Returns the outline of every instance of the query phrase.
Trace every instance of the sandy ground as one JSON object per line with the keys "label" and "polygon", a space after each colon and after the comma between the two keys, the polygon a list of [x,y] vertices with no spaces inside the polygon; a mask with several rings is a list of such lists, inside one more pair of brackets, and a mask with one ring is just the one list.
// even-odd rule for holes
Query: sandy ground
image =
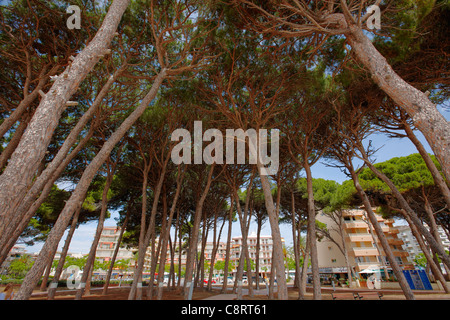
{"label": "sandy ground", "polygon": [[[83,300],[127,300],[128,297],[129,287],[111,287],[106,295],[101,294],[102,288],[92,288],[90,294],[83,297]],[[202,289],[194,289],[193,300],[236,300],[236,295],[231,293],[221,294],[219,288],[215,288],[211,291],[207,291]],[[450,294],[446,294],[442,291],[432,290],[434,291],[414,291],[416,300],[450,300]],[[407,300],[400,290],[376,290],[383,294],[382,300]],[[183,300],[182,290],[168,290],[165,288],[163,296],[163,300]],[[265,288],[256,292],[253,297],[248,296],[248,290],[244,288],[243,295],[244,300],[268,300]],[[57,292],[55,300],[72,300],[76,291],[70,290],[62,290]],[[30,300],[47,300],[47,293],[35,290]],[[322,300],[332,300],[332,295],[333,289],[325,287],[322,290]],[[298,291],[293,288],[289,288],[289,300],[298,300]],[[336,292],[358,292],[371,291],[367,289],[361,289],[357,290],[351,289],[345,289],[339,288]],[[305,300],[313,300],[312,288],[307,288],[307,292],[305,296]],[[143,289],[143,299],[146,299],[146,288]],[[276,292],[275,297],[276,300]]]}

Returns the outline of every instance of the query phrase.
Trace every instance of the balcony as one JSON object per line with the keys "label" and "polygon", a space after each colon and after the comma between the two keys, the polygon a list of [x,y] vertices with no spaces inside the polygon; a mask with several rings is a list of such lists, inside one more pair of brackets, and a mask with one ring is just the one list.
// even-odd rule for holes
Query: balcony
{"label": "balcony", "polygon": [[367,228],[368,224],[363,221],[346,221],[344,225],[344,226],[346,229],[353,228]]}
{"label": "balcony", "polygon": [[393,250],[393,252],[394,256],[399,257],[407,257],[409,256],[408,252],[404,251],[397,250]]}
{"label": "balcony", "polygon": [[351,242],[363,242],[367,241],[372,242],[373,240],[372,236],[370,234],[358,233],[349,233],[348,236]]}
{"label": "balcony", "polygon": [[394,234],[398,234],[399,232],[399,230],[395,228],[389,228],[389,233]]}
{"label": "balcony", "polygon": [[355,257],[362,256],[378,256],[379,254],[378,250],[375,248],[365,247],[362,247],[358,248],[353,248],[353,250]]}
{"label": "balcony", "polygon": [[387,240],[390,245],[396,245],[400,246],[404,244],[403,240],[396,238],[388,237]]}

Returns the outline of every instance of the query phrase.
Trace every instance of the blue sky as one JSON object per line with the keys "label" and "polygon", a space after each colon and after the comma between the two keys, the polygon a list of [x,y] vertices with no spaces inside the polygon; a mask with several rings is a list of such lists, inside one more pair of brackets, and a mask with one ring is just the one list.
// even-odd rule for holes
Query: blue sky
{"label": "blue sky", "polygon": [[[377,162],[382,162],[390,159],[394,157],[406,156],[410,154],[417,153],[415,146],[407,139],[389,139],[385,134],[375,134],[369,137],[372,141],[373,147],[376,149],[382,147],[375,156]],[[75,233],[69,249],[70,253],[81,253],[85,254],[89,252],[90,247],[96,228],[96,222],[92,222],[81,226],[77,229]],[[334,180],[340,183],[349,179],[339,169],[328,167],[320,161],[312,167],[312,171],[314,178],[321,178],[330,180]],[[292,242],[291,227],[287,225],[280,225],[281,232],[286,241],[286,246],[291,246]],[[110,218],[105,221],[105,226],[115,226],[117,214],[113,212]],[[420,132],[416,132],[416,134],[424,145],[429,153],[433,153],[424,137]],[[37,252],[41,249],[43,243],[30,247],[25,248],[29,252]],[[439,110],[449,122],[450,119],[450,109],[439,108]],[[232,236],[240,236],[240,228],[238,223],[234,223]],[[271,234],[269,222],[263,226],[262,234],[267,235]],[[60,250],[62,248],[67,232],[66,231],[59,246]],[[256,231],[256,224],[251,225],[249,232]],[[225,242],[226,230],[227,226],[225,226],[222,237]]]}

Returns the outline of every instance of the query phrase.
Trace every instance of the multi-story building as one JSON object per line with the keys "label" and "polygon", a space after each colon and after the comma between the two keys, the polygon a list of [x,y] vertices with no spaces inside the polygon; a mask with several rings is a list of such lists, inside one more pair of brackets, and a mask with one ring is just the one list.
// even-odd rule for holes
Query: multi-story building
{"label": "multi-story building", "polygon": [[[273,243],[272,236],[260,235],[259,262],[259,267],[258,274],[263,277],[267,274],[271,272],[272,259]],[[242,236],[232,237],[230,260],[234,262],[235,267],[237,268],[243,243],[243,239]],[[257,252],[257,234],[253,232],[247,237],[247,241],[250,259],[252,259],[255,263]],[[284,245],[284,239],[282,238],[283,247]]]}
{"label": "multi-story building", "polygon": [[[357,273],[364,272],[369,269],[378,270],[383,278],[386,278],[386,270],[391,275],[392,271],[385,253],[377,236],[371,225],[366,218],[366,213],[362,208],[343,211],[343,230],[345,247],[348,254],[350,267]],[[327,274],[331,277],[340,277],[347,278],[347,265],[343,253],[335,243],[326,238],[317,243],[319,263],[321,273]],[[376,215],[378,223],[381,227],[394,255],[397,262],[404,269],[413,268],[413,265],[407,260],[408,254],[402,247],[403,241],[397,236],[399,232],[398,228],[393,226],[394,219],[383,219],[380,215]],[[321,213],[317,215],[317,220],[326,224],[332,239],[342,246],[343,242],[339,232],[339,228],[335,221],[325,214]]]}
{"label": "multi-story building", "polygon": [[[96,257],[104,261],[109,261],[111,260],[119,238],[120,229],[116,227],[104,227],[97,248]],[[264,276],[271,271],[273,242],[271,236],[262,235],[260,238],[259,267],[259,272],[260,276]],[[232,237],[231,243],[230,260],[234,265],[234,270],[230,273],[235,274],[242,248],[242,236]],[[124,259],[130,259],[130,267],[129,272],[132,272],[135,262],[133,259],[135,250],[131,250],[126,248],[119,248],[117,260]],[[252,233],[247,239],[250,257],[255,263],[256,255],[256,250],[257,238],[256,233]],[[203,252],[206,262],[211,261],[213,246],[213,242],[207,242],[203,251],[199,242],[198,252]],[[215,262],[226,259],[226,242],[219,242],[215,258]],[[147,276],[151,265],[151,245],[147,248],[144,266],[144,277]],[[181,262],[182,269],[186,264],[186,253],[183,251],[180,258],[179,252],[175,252],[174,257],[174,264],[177,265]],[[166,264],[171,263],[170,248],[168,247],[166,257]],[[158,245],[158,238],[155,245]]]}
{"label": "multi-story building", "polygon": [[[114,251],[118,242],[119,235],[120,233],[120,229],[116,227],[104,227],[99,240],[96,253],[96,258],[100,259],[103,261],[109,261],[112,259]],[[116,260],[127,259],[133,259],[133,251],[125,248],[120,247],[117,256]]]}
{"label": "multi-story building", "polygon": [[[402,246],[404,250],[408,252],[409,256],[408,258],[410,262],[414,262],[415,257],[422,252],[420,247],[409,226],[407,224],[402,226],[398,226],[399,233],[398,236],[402,239],[404,243]],[[440,241],[446,250],[450,250],[450,241],[446,234],[444,230],[441,226],[438,226],[438,230]]]}

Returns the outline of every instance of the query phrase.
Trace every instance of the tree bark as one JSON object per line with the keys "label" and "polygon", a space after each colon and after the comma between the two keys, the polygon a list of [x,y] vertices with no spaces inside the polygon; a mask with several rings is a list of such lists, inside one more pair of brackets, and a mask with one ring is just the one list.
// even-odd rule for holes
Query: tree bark
{"label": "tree bark", "polygon": [[3,173],[0,177],[0,225],[3,225],[5,220],[12,216],[28,190],[33,180],[35,174],[44,156],[60,118],[68,100],[75,92],[86,76],[100,59],[100,55],[104,54],[112,39],[124,12],[128,6],[130,0],[115,0],[110,7],[100,28],[94,38],[77,56],[65,71],[61,74],[41,101],[20,142]]}
{"label": "tree bark", "polygon": [[79,214],[81,208],[79,208],[72,218],[72,223],[65,241],[55,273],[52,281],[49,287],[47,297],[48,300],[53,300],[56,293],[57,286],[64,267],[65,261],[72,238],[77,226]]}
{"label": "tree bark", "polygon": [[450,125],[427,96],[426,94],[413,87],[400,77],[392,68],[384,57],[378,51],[368,37],[364,34],[362,29],[353,23],[349,23],[348,27],[350,32],[345,35],[348,41],[355,53],[359,61],[368,69],[377,85],[402,108],[405,110],[412,119],[415,126],[422,132],[441,165],[442,169],[447,181],[450,181]]}
{"label": "tree bark", "polygon": [[145,235],[143,239],[143,245],[139,247],[139,252],[138,256],[137,267],[134,272],[133,282],[129,293],[128,300],[139,299],[141,298],[142,284],[141,280],[142,276],[142,272],[144,267],[145,253],[147,249],[149,243],[155,231],[155,221],[159,199],[161,192],[167,168],[167,163],[170,158],[168,155],[163,165],[162,171],[157,185],[155,188],[153,202],[150,219]]}
{"label": "tree bark", "polygon": [[184,287],[184,299],[187,300],[189,299],[189,291],[192,284],[193,278],[194,264],[196,257],[197,248],[198,242],[198,236],[201,219],[202,218],[203,204],[209,191],[212,179],[212,175],[214,170],[215,165],[213,163],[210,168],[206,184],[203,192],[200,198],[197,202],[196,206],[196,210],[194,216],[194,223],[193,228],[191,232],[190,243],[187,256],[185,276]]}
{"label": "tree bark", "polygon": [[348,170],[349,170],[353,180],[356,189],[360,197],[363,202],[365,208],[369,219],[376,233],[386,255],[389,261],[391,267],[394,273],[407,300],[415,300],[414,295],[407,282],[403,274],[401,269],[396,261],[391,249],[383,232],[372,209],[371,205],[367,196],[361,186],[357,175],[352,167],[348,165]]}
{"label": "tree bark", "polygon": [[107,161],[107,171],[108,171],[105,185],[103,191],[102,195],[101,210],[94,238],[92,242],[90,250],[85,266],[83,270],[83,274],[81,278],[81,287],[77,291],[75,296],[75,300],[81,300],[85,289],[84,285],[91,280],[90,276],[93,272],[97,249],[98,245],[103,229],[107,211],[108,197],[108,192],[112,183],[116,165],[119,160],[120,154],[120,150],[119,150],[116,161],[109,168],[109,161]]}
{"label": "tree bark", "polygon": [[385,183],[386,183],[398,201],[400,205],[405,211],[409,216],[415,225],[425,238],[429,245],[438,255],[446,266],[450,268],[450,257],[445,252],[430,232],[422,223],[415,212],[411,208],[406,200],[399,191],[389,178],[383,173],[376,168],[368,159],[365,153],[363,148],[359,146],[359,150],[363,156],[362,158],[367,165],[375,174],[379,178]]}
{"label": "tree bark", "polygon": [[88,122],[94,115],[100,106],[102,101],[117,78],[124,71],[124,65],[111,76],[103,87],[90,107],[79,120],[65,140],[63,144],[54,158],[37,178],[30,189],[27,193],[15,212],[15,217],[9,220],[7,225],[0,227],[0,245],[4,238],[11,238],[10,234],[15,230],[20,222],[22,231],[26,226],[34,213],[47,197],[55,180],[57,179],[65,168],[90,139],[94,132],[95,126],[96,125],[92,124],[87,134],[69,154],[68,153],[76,141],[79,135]]}
{"label": "tree bark", "polygon": [[[269,182],[267,176],[260,174],[261,182],[265,200],[266,208],[268,213],[272,236],[274,250],[273,257],[273,261],[275,266],[277,278],[278,290],[278,300],[287,300],[288,298],[287,286],[285,273],[284,260],[282,248],[282,244],[278,218],[274,205]],[[262,167],[261,163],[258,160],[258,169],[259,171]],[[273,273],[273,270],[270,271]]]}
{"label": "tree bark", "polygon": [[84,171],[80,180],[57,220],[32,268],[28,272],[15,298],[16,300],[28,299],[32,292],[41,275],[46,262],[46,256],[53,246],[57,245],[74,212],[80,207],[84,198],[88,188],[97,171],[107,158],[114,147],[123,137],[130,128],[142,114],[150,103],[155,97],[161,84],[165,77],[167,69],[163,69],[157,76],[150,90],[145,97],[140,105],[129,115],[119,127],[103,145],[101,149]]}
{"label": "tree bark", "polygon": [[315,214],[316,216],[315,207],[312,180],[312,175],[308,161],[306,160],[304,163],[304,168],[306,173],[307,179],[308,206],[308,218],[307,231],[309,235],[310,247],[310,252],[312,272],[313,278],[313,296],[314,300],[321,300],[321,289],[318,258],[316,239],[316,225]]}
{"label": "tree bark", "polygon": [[423,159],[432,176],[435,183],[441,191],[446,203],[448,208],[450,208],[450,190],[447,184],[434,163],[430,156],[426,151],[422,144],[417,138],[410,126],[405,122],[404,127],[406,134],[410,140],[416,147]]}
{"label": "tree bark", "polygon": [[233,194],[230,198],[230,208],[229,212],[228,229],[226,248],[225,262],[224,265],[224,277],[223,284],[221,292],[226,294],[227,288],[228,278],[228,274],[229,262],[231,245],[232,227],[232,218],[234,203],[234,197]]}
{"label": "tree bark", "polygon": [[177,187],[169,214],[166,231],[163,234],[164,236],[162,240],[160,239],[162,242],[162,248],[160,261],[158,273],[158,279],[157,300],[162,300],[163,288],[161,284],[163,284],[164,276],[164,271],[167,249],[166,251],[168,241],[170,234],[170,228],[172,224],[172,220],[176,209],[177,203],[181,190],[184,177],[184,169],[182,173],[178,169]]}
{"label": "tree bark", "polygon": [[102,293],[102,295],[107,295],[109,285],[113,269],[114,269],[114,265],[116,261],[118,253],[123,236],[125,230],[128,222],[129,216],[129,212],[127,212],[125,219],[121,227],[120,233],[117,242],[116,246],[114,250],[113,256],[110,262],[110,267],[109,265],[108,271]]}

